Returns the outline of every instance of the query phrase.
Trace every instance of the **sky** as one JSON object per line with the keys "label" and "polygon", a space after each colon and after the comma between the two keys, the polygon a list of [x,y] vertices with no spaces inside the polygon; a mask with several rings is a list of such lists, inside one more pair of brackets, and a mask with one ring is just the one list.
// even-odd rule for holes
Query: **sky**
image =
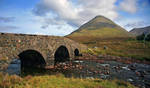
{"label": "sky", "polygon": [[144,27],[146,26],[150,26],[150,0],[0,0],[0,32],[11,33],[17,33],[46,35],[63,36],[67,35],[76,30],[82,25],[98,15],[102,15],[112,20],[119,25],[128,31],[129,31],[134,28]]}

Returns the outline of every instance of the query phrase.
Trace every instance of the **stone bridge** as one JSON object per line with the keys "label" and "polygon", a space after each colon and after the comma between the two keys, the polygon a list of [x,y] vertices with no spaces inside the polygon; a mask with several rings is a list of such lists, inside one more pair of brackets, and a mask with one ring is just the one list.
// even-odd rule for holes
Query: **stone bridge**
{"label": "stone bridge", "polygon": [[0,59],[5,58],[10,62],[14,59],[19,58],[20,58],[21,62],[21,64],[28,66],[33,65],[31,66],[42,64],[46,65],[50,65],[51,63],[49,62],[54,61],[64,61],[73,59],[75,55],[78,55],[80,51],[86,49],[86,46],[83,45],[69,39],[64,37],[40,35],[33,35],[19,34],[1,33],[0,34]]}

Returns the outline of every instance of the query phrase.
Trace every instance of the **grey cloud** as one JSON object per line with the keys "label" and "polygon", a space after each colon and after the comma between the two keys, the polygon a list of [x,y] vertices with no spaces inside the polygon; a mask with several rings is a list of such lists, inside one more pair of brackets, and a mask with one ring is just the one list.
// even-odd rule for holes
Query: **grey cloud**
{"label": "grey cloud", "polygon": [[9,22],[13,22],[15,18],[16,17],[0,17],[0,22],[7,22],[5,23]]}
{"label": "grey cloud", "polygon": [[49,25],[42,25],[41,27],[42,29],[46,29]]}
{"label": "grey cloud", "polygon": [[38,5],[32,10],[35,15],[41,16],[45,16],[46,14],[49,10],[49,8],[45,6],[41,3],[38,3],[40,4],[36,4]]}
{"label": "grey cloud", "polygon": [[20,27],[14,26],[1,26],[0,24],[0,31],[7,31],[15,29],[18,29]]}
{"label": "grey cloud", "polygon": [[147,25],[149,23],[142,21],[137,21],[139,22],[134,22],[126,24],[124,27],[133,28],[141,27]]}
{"label": "grey cloud", "polygon": [[120,9],[127,12],[131,13],[135,13],[137,10],[137,0],[123,0],[120,4]]}
{"label": "grey cloud", "polygon": [[40,27],[44,29],[46,28],[50,25],[62,25],[66,24],[62,21],[57,21],[57,19],[45,18],[44,20],[44,24]]}

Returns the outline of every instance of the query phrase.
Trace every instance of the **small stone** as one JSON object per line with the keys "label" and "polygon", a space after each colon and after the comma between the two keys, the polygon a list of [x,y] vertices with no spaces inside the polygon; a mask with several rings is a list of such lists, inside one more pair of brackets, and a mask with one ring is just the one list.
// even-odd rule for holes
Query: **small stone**
{"label": "small stone", "polygon": [[86,79],[95,79],[92,77],[86,77]]}
{"label": "small stone", "polygon": [[21,41],[22,40],[18,40],[19,44]]}
{"label": "small stone", "polygon": [[99,58],[103,58],[103,55],[98,55]]}
{"label": "small stone", "polygon": [[110,75],[107,75],[101,74],[100,78],[105,79]]}
{"label": "small stone", "polygon": [[138,76],[142,75],[138,72],[136,72],[136,75]]}
{"label": "small stone", "polygon": [[106,66],[109,67],[111,65],[107,64],[100,64],[101,66],[106,67]]}
{"label": "small stone", "polygon": [[131,70],[127,67],[122,67],[122,69],[127,70]]}
{"label": "small stone", "polygon": [[104,46],[105,51],[107,48],[107,46]]}
{"label": "small stone", "polygon": [[133,79],[129,79],[126,81],[133,82]]}
{"label": "small stone", "polygon": [[136,70],[136,67],[132,65],[133,66],[130,66],[131,71],[132,70]]}
{"label": "small stone", "polygon": [[137,71],[139,72],[141,77],[145,77],[143,76],[146,75],[145,71]]}
{"label": "small stone", "polygon": [[94,48],[97,49],[95,48],[99,48],[95,46]]}

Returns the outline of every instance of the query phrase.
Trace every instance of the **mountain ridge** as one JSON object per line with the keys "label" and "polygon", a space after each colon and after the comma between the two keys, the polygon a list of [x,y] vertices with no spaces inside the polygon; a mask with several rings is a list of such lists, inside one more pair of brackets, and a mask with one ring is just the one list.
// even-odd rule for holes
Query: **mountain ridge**
{"label": "mountain ridge", "polygon": [[144,33],[145,34],[149,34],[150,32],[150,26],[146,26],[146,27],[137,28],[133,28],[130,32],[132,34],[137,36],[143,34]]}

